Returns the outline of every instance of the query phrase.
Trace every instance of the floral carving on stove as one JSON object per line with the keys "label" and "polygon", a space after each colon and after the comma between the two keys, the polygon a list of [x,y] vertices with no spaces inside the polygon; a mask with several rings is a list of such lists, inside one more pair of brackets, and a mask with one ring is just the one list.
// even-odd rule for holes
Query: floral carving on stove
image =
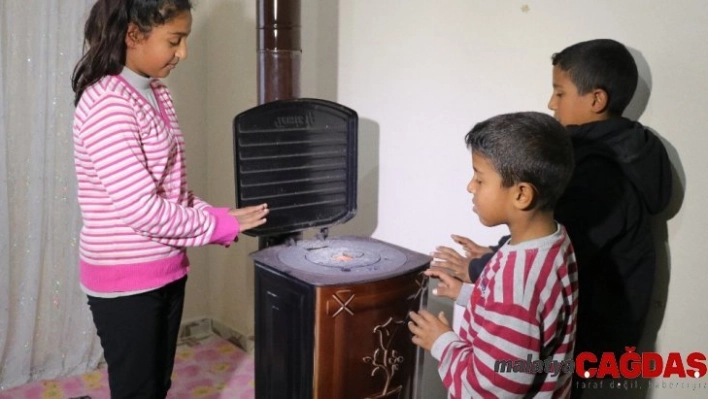
{"label": "floral carving on stove", "polygon": [[373,367],[371,374],[372,377],[378,373],[384,373],[385,380],[385,384],[382,391],[374,396],[367,397],[366,399],[377,399],[398,397],[403,388],[402,386],[390,387],[394,375],[404,361],[404,357],[396,350],[391,347],[395,334],[404,323],[401,319],[394,321],[391,316],[385,323],[374,328],[373,333],[377,334],[378,342],[378,348],[374,351],[373,356],[367,356],[362,359],[366,363],[370,363]]}

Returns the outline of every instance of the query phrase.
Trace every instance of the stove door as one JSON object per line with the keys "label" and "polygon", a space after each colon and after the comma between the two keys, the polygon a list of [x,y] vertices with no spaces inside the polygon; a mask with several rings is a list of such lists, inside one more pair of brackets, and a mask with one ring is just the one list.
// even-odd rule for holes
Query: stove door
{"label": "stove door", "polygon": [[356,112],[340,104],[318,99],[294,99],[276,101],[263,104],[237,115],[233,124],[237,207],[267,203],[270,211],[265,225],[243,232],[252,236],[267,236],[291,233],[313,227],[325,227],[347,221],[356,214],[357,157],[357,140],[358,116]]}

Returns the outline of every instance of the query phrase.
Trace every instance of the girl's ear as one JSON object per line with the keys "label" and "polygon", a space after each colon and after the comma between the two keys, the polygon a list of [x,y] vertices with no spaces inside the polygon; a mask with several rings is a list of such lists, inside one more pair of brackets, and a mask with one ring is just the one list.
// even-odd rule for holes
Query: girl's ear
{"label": "girl's ear", "polygon": [[607,110],[609,98],[607,92],[602,89],[596,89],[592,91],[592,111],[597,114],[603,113]]}
{"label": "girl's ear", "polygon": [[524,182],[516,184],[513,201],[516,208],[520,210],[527,210],[532,208],[535,203],[536,199],[536,191],[532,184]]}
{"label": "girl's ear", "polygon": [[143,35],[136,24],[130,23],[127,30],[125,40],[126,46],[129,48],[134,48],[138,44],[141,39]]}

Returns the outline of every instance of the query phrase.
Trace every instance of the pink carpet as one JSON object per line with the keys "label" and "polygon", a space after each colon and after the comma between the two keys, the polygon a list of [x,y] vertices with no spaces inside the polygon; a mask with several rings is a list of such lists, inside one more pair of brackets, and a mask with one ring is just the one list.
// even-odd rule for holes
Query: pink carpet
{"label": "pink carpet", "polygon": [[[167,398],[176,399],[202,398],[207,399],[227,398],[232,399],[254,399],[254,360],[237,346],[217,336],[212,336],[198,341],[189,341],[178,346],[172,380],[172,386]],[[83,375],[61,379],[38,381],[5,391],[0,391],[0,399],[67,399],[88,396],[92,399],[110,399],[106,369],[100,369]]]}

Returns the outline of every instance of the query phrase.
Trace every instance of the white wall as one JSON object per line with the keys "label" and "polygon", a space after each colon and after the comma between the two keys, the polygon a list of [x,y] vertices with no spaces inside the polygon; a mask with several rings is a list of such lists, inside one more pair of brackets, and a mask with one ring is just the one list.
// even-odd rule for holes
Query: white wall
{"label": "white wall", "polygon": [[[702,256],[692,248],[700,248],[708,214],[701,200],[708,194],[700,176],[708,165],[704,155],[708,142],[704,131],[708,61],[705,40],[708,35],[708,9],[703,1],[594,1],[590,2],[450,1],[340,1],[338,101],[350,106],[378,126],[380,138],[378,224],[373,236],[424,252],[441,243],[452,244],[447,235],[454,231],[489,243],[499,232],[489,233],[470,211],[469,197],[464,189],[471,172],[463,136],[475,122],[498,113],[523,110],[545,111],[551,88],[551,54],[579,41],[603,37],[618,39],[631,48],[639,62],[645,90],[651,93],[639,120],[660,133],[668,143],[677,171],[679,189],[686,191],[675,200],[668,224],[670,275],[663,267],[658,288],[669,293],[655,300],[654,325],[666,306],[657,341],[657,352],[708,351],[704,333],[708,327],[708,319],[700,316],[707,280]],[[708,389],[696,392],[689,389],[654,389],[654,397],[695,397],[708,395]],[[637,118],[642,104],[632,109]]]}
{"label": "white wall", "polygon": [[[667,142],[675,168],[679,193],[666,216],[669,228],[659,228],[659,237],[668,236],[667,266],[662,268],[652,324],[659,329],[656,347],[658,353],[708,351],[708,320],[700,309],[707,296],[708,281],[700,248],[708,214],[703,205],[708,190],[701,177],[708,165],[703,153],[708,149],[705,121],[708,57],[708,7],[703,0],[546,1],[416,0],[303,0],[303,95],[335,100],[358,111],[360,118],[359,212],[353,221],[333,230],[337,234],[368,235],[426,253],[439,244],[452,245],[449,233],[464,234],[485,243],[491,243],[504,229],[485,229],[472,213],[465,187],[471,174],[470,159],[462,138],[474,123],[498,113],[525,110],[545,111],[551,88],[551,54],[579,41],[604,37],[623,41],[637,57],[641,73],[640,100],[628,112],[659,133]],[[196,170],[207,199],[216,204],[234,204],[231,132],[231,118],[256,103],[255,6],[254,0],[200,0],[195,11],[195,46],[204,46],[199,59],[193,57],[170,78],[183,125],[206,127],[187,132],[191,185]],[[201,303],[208,297],[208,313],[246,335],[253,332],[253,271],[247,253],[256,249],[256,241],[247,237],[230,249],[210,248],[206,276],[190,281],[189,302]],[[708,389],[656,388],[649,395],[656,398],[704,397]],[[201,85],[190,89],[180,79],[196,79]],[[205,306],[193,306],[195,317]],[[202,110],[186,117],[189,109]]]}

